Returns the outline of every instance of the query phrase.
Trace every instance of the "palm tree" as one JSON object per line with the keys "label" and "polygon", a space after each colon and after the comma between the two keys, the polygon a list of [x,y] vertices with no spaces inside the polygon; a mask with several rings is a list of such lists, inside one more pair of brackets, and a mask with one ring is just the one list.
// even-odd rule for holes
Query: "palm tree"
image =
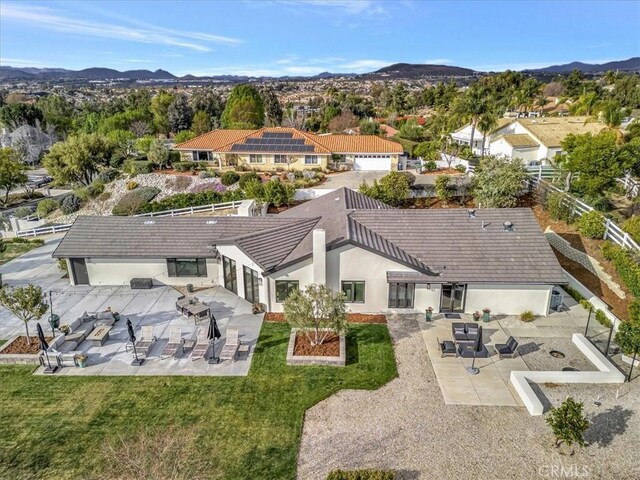
{"label": "palm tree", "polygon": [[485,150],[486,138],[487,134],[491,133],[498,125],[498,118],[497,113],[493,110],[487,110],[480,118],[478,125],[479,130],[483,133],[482,151],[481,158],[484,158]]}
{"label": "palm tree", "polygon": [[542,116],[544,111],[544,108],[548,102],[548,100],[542,92],[541,94],[537,96],[535,101],[535,105],[538,109],[540,116]]}
{"label": "palm tree", "polygon": [[473,153],[474,138],[476,129],[481,116],[487,111],[489,103],[487,93],[484,89],[477,84],[473,84],[468,90],[460,103],[458,104],[459,112],[464,117],[468,118],[471,126],[470,146]]}
{"label": "palm tree", "polygon": [[623,118],[623,113],[620,103],[614,100],[610,100],[602,103],[602,109],[600,113],[604,124],[606,125],[608,129],[616,133],[616,141],[619,145],[622,141],[623,136],[620,128]]}

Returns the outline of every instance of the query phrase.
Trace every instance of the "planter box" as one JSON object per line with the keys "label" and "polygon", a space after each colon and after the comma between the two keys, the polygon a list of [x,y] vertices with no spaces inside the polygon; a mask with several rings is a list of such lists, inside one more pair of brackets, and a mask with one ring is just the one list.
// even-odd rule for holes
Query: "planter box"
{"label": "planter box", "polygon": [[40,353],[34,354],[29,354],[1,353],[16,339],[12,339],[0,347],[0,364],[31,364],[40,365]]}
{"label": "planter box", "polygon": [[313,365],[336,366],[346,366],[346,339],[345,335],[339,335],[339,344],[340,356],[310,356],[294,355],[294,350],[297,332],[301,329],[293,328],[290,335],[286,361],[288,365]]}
{"label": "planter box", "polygon": [[[622,354],[621,357],[622,361],[623,361],[628,364],[631,365],[633,361],[633,357]],[[640,353],[633,364],[634,367],[639,367],[640,365]]]}

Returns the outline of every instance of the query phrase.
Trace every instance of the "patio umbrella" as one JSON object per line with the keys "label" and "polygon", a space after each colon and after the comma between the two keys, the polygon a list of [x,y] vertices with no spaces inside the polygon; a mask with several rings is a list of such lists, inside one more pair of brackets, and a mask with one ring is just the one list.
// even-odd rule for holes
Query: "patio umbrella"
{"label": "patio umbrella", "polygon": [[207,336],[211,343],[211,355],[208,361],[211,364],[218,363],[219,359],[215,358],[215,340],[221,338],[221,333],[217,325],[217,322],[214,315],[210,313],[209,318],[209,326]]}
{"label": "patio umbrella", "polygon": [[37,323],[37,335],[40,342],[40,348],[44,353],[46,358],[47,364],[44,369],[44,373],[53,374],[57,369],[57,365],[52,367],[50,363],[50,358],[49,360],[47,349],[48,351],[49,346],[44,335],[44,333],[40,324],[41,323]]}
{"label": "patio umbrella", "polygon": [[131,365],[134,366],[140,366],[143,362],[143,360],[138,358],[136,349],[135,345],[136,339],[133,326],[129,318],[128,317],[126,323],[129,337],[129,341],[130,341],[133,347],[134,356],[134,360]]}
{"label": "patio umbrella", "polygon": [[483,351],[482,334],[482,326],[479,326],[476,337],[474,340],[473,351],[474,356],[473,357],[472,366],[467,368],[468,374],[475,375],[479,373],[479,369],[475,365],[476,353]]}

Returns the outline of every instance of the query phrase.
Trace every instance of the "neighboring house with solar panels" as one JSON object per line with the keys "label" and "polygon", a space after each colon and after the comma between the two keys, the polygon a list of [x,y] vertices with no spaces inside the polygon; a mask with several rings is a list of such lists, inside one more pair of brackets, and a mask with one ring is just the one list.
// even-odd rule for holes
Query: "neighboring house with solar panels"
{"label": "neighboring house with solar panels", "polygon": [[552,304],[553,286],[567,283],[564,273],[530,209],[447,209],[399,210],[349,189],[341,188],[278,214],[264,217],[126,217],[110,216],[78,217],[53,254],[54,258],[67,258],[71,283],[97,285],[128,285],[133,278],[151,278],[154,284],[209,286],[220,285],[252,303],[263,303],[267,311],[283,311],[283,302],[291,291],[313,283],[344,291],[350,311],[363,313],[396,311],[422,313],[430,306],[437,312],[473,312],[488,308],[495,314],[519,314],[528,309],[537,315],[547,315]]}
{"label": "neighboring house with solar panels", "polygon": [[326,168],[331,164],[342,165],[355,170],[367,170],[386,171],[397,170],[403,151],[402,146],[398,143],[372,135],[352,135],[334,134],[320,135],[291,128],[275,127],[256,130],[215,130],[174,146],[174,150],[180,151],[182,161],[207,161],[212,163],[218,168],[233,167],[243,165],[259,170],[301,170],[315,168]]}

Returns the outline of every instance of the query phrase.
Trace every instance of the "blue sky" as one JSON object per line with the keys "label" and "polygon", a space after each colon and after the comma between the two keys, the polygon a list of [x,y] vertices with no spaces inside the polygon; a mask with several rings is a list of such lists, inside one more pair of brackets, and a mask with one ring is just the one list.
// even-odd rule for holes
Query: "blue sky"
{"label": "blue sky", "polygon": [[495,70],[533,68],[577,60],[598,63],[640,55],[640,1],[492,1],[445,2],[428,0],[313,0],[163,1],[53,1],[39,2],[0,0],[0,65],[76,68],[99,66],[120,69],[165,69],[175,74],[312,75],[325,71],[363,73],[396,62],[448,64],[484,70]]}

